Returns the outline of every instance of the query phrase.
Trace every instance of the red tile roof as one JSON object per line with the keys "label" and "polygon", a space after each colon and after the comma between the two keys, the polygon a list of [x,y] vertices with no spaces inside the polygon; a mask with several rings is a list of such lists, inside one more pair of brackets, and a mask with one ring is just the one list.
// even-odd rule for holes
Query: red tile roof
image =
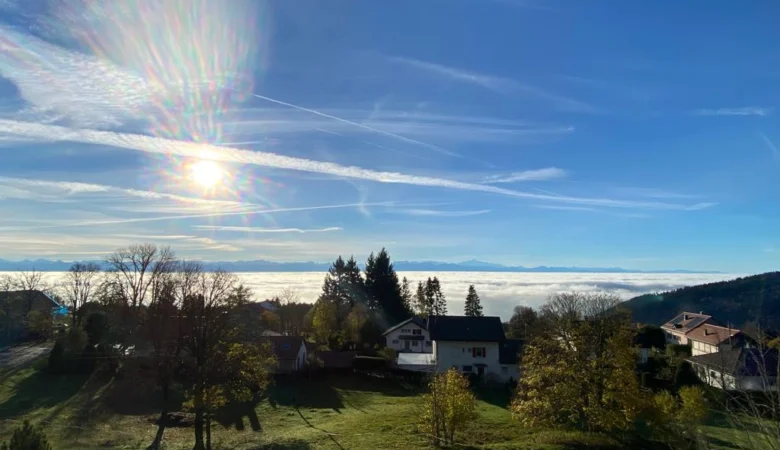
{"label": "red tile roof", "polygon": [[708,324],[704,324],[688,332],[686,336],[688,339],[716,346],[733,337],[742,332],[737,329],[731,329],[724,327]]}

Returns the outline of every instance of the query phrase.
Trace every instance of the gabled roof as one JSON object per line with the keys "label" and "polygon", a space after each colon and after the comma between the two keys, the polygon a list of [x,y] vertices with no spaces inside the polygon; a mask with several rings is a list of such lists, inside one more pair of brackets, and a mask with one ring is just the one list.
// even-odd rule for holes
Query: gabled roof
{"label": "gabled roof", "polygon": [[56,308],[63,307],[59,303],[43,291],[37,290],[17,290],[13,291],[0,291],[0,303],[4,302],[7,298],[12,297],[21,298],[25,298],[29,295],[36,295],[35,299],[40,298],[44,299],[52,303],[52,307]]}
{"label": "gabled roof", "polygon": [[265,336],[259,339],[265,342],[271,342],[272,344],[274,353],[279,360],[292,360],[297,358],[300,348],[304,343],[304,338],[297,336]]}
{"label": "gabled roof", "polygon": [[711,316],[688,312],[683,312],[662,326],[662,328],[672,331],[685,334],[705,323],[711,320]]}
{"label": "gabled roof", "polygon": [[463,341],[496,342],[503,341],[505,337],[502,323],[499,317],[444,316],[428,316],[428,330],[430,333],[431,340],[440,341]]}
{"label": "gabled roof", "polygon": [[499,351],[499,364],[517,364],[519,359],[519,354],[522,348],[523,341],[519,339],[507,339],[502,343],[500,344]]}
{"label": "gabled roof", "polygon": [[778,373],[778,349],[739,348],[735,349],[726,349],[719,352],[708,354],[695,356],[688,358],[689,362],[702,365],[719,371],[723,373],[735,376],[764,376],[770,378],[776,377]]}
{"label": "gabled roof", "polygon": [[737,329],[722,327],[705,323],[688,332],[686,335],[687,338],[692,340],[712,345],[718,345],[741,333],[741,331]]}
{"label": "gabled roof", "polygon": [[426,320],[421,318],[417,316],[414,316],[397,324],[387,329],[382,335],[385,335],[402,327],[410,323],[414,324],[423,329],[426,329]]}

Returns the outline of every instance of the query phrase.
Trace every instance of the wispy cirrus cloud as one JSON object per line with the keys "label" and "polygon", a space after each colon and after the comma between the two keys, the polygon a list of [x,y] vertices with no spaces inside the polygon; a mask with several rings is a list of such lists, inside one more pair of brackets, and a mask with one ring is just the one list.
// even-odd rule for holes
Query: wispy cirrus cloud
{"label": "wispy cirrus cloud", "polygon": [[478,86],[500,94],[514,94],[525,95],[549,102],[557,109],[570,112],[585,113],[598,113],[597,109],[592,106],[580,101],[550,92],[536,86],[522,83],[510,78],[483,74],[463,69],[411,58],[393,56],[387,57],[388,61],[409,66],[425,72],[459,82]]}
{"label": "wispy cirrus cloud", "polygon": [[523,181],[543,181],[563,178],[567,176],[568,172],[562,169],[554,167],[548,167],[550,168],[537,169],[511,173],[507,175],[494,175],[486,178],[483,182],[487,184],[502,183],[509,183]]}
{"label": "wispy cirrus cloud", "polygon": [[199,158],[329,175],[337,177],[367,180],[382,183],[393,183],[488,193],[524,199],[547,200],[553,202],[620,208],[637,208],[687,210],[691,205],[665,202],[654,202],[592,197],[581,197],[543,194],[507,189],[489,185],[395,172],[378,171],[355,166],[346,166],[335,163],[287,156],[268,152],[251,151],[200,143],[179,141],[134,134],[69,128],[65,127],[7,120],[0,120],[0,133],[27,138],[35,138],[43,140],[67,141],[103,145],[109,148],[121,148],[156,154],[161,154]]}
{"label": "wispy cirrus cloud", "polygon": [[296,233],[300,234],[313,233],[334,232],[344,230],[340,227],[330,227],[315,229],[289,228],[270,228],[256,227],[234,226],[222,226],[201,225],[193,227],[197,229],[217,231],[253,233]]}
{"label": "wispy cirrus cloud", "polygon": [[398,211],[403,214],[415,216],[444,217],[465,217],[481,215],[490,213],[491,209],[459,211],[438,210],[424,209],[403,209]]}
{"label": "wispy cirrus cloud", "polygon": [[770,107],[748,106],[746,107],[726,108],[704,109],[699,109],[693,112],[695,115],[706,116],[767,116],[773,113],[774,108]]}
{"label": "wispy cirrus cloud", "polygon": [[764,133],[759,133],[760,136],[763,140],[772,153],[777,162],[780,163],[780,150]]}

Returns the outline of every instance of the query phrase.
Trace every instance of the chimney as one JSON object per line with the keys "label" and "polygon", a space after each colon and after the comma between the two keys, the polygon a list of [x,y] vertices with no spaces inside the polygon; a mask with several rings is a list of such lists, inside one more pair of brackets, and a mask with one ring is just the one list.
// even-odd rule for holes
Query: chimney
{"label": "chimney", "polygon": [[710,334],[710,330],[709,329],[705,327],[704,332],[705,336],[706,336]]}
{"label": "chimney", "polygon": [[683,314],[683,320],[688,320],[689,318],[687,314]]}

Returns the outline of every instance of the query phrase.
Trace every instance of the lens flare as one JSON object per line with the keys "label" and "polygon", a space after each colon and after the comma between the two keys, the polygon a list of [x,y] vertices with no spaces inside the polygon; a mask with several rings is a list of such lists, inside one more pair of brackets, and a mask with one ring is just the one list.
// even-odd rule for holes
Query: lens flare
{"label": "lens flare", "polygon": [[223,180],[225,176],[225,171],[220,165],[213,161],[205,160],[201,160],[190,165],[188,169],[190,181],[197,185],[207,189],[216,189]]}

